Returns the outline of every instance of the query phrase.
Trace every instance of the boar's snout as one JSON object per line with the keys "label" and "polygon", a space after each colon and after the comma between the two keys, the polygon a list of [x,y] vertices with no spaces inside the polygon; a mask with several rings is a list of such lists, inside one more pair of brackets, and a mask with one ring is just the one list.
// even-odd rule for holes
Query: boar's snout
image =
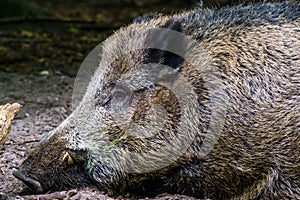
{"label": "boar's snout", "polygon": [[43,193],[49,191],[55,191],[87,186],[91,184],[92,179],[88,172],[87,166],[88,160],[88,154],[86,150],[76,149],[71,149],[67,147],[68,141],[59,134],[54,134],[43,143],[40,144],[40,146],[30,153],[20,166],[18,170],[13,173],[14,176],[24,182],[33,193]]}
{"label": "boar's snout", "polygon": [[19,170],[13,172],[13,175],[17,178],[24,182],[31,190],[37,193],[42,193],[43,191],[43,189],[41,185],[38,181],[31,178],[26,175],[23,170],[19,169]]}

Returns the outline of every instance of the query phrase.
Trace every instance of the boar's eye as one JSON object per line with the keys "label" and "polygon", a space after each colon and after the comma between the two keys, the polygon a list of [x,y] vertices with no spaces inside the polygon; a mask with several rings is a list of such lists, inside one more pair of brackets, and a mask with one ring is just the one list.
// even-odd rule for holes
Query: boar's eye
{"label": "boar's eye", "polygon": [[68,168],[66,167],[70,166],[74,164],[74,162],[71,156],[67,151],[62,158],[62,161],[61,159],[64,168]]}
{"label": "boar's eye", "polygon": [[115,84],[114,83],[110,83],[106,85],[102,88],[103,89],[98,90],[95,97],[97,100],[96,105],[103,106],[104,106],[108,103],[109,103],[112,97],[112,90],[115,86]]}
{"label": "boar's eye", "polygon": [[117,111],[117,110],[122,109],[123,106],[126,106],[132,94],[132,93],[129,88],[125,87],[127,86],[120,85],[116,85],[112,91],[111,100],[111,108]]}
{"label": "boar's eye", "polygon": [[128,87],[122,84],[117,83],[113,82],[115,83],[110,83],[104,86],[96,95],[97,100],[96,105],[105,106],[115,111],[120,111],[124,106],[129,105],[126,103],[128,103],[133,93],[132,92]]}
{"label": "boar's eye", "polygon": [[117,90],[113,91],[112,98],[113,99],[117,101],[122,101],[126,99],[128,94],[124,91],[119,89],[115,89]]}

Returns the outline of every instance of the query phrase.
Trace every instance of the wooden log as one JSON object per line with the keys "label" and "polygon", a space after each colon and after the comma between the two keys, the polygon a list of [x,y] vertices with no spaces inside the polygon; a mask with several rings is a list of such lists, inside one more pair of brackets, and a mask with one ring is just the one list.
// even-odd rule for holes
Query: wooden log
{"label": "wooden log", "polygon": [[8,104],[0,106],[0,150],[7,139],[9,132],[11,124],[16,114],[17,115],[19,113],[21,106],[20,104],[16,103],[12,104]]}

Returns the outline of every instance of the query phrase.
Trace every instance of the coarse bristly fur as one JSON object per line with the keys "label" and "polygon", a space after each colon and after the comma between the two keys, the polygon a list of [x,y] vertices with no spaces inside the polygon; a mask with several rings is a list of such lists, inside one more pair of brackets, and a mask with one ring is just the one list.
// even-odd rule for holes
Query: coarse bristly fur
{"label": "coarse bristly fur", "polygon": [[[81,103],[77,108],[23,163],[14,175],[38,192],[44,192],[90,185],[94,185],[111,195],[123,195],[129,193],[141,196],[154,196],[161,193],[172,193],[183,194],[200,198],[223,199],[300,199],[300,3],[295,1],[280,3],[264,3],[233,7],[216,10],[200,8],[172,16],[148,15],[136,19],[133,24],[121,29],[104,42],[101,61]],[[138,33],[152,28],[163,28],[185,34],[196,41],[206,53],[196,52],[183,56],[163,50],[142,48],[147,39],[147,35]],[[154,68],[138,68],[146,63],[158,63],[169,66],[174,71],[183,77],[191,86],[196,99],[184,92],[178,94],[159,84],[155,84],[146,72]],[[213,111],[213,87],[209,88],[203,72],[195,69],[195,63],[202,65],[203,70],[220,72],[218,76],[211,75],[213,81],[219,82],[224,92],[221,99],[226,107],[225,115],[217,115],[216,119],[211,118]],[[199,153],[205,137],[210,134],[209,125],[212,120],[223,121],[221,133],[214,146],[207,155],[201,157]],[[183,140],[188,141],[192,136],[193,140],[177,159],[172,157]],[[162,146],[171,143],[174,147],[174,152],[165,151],[166,155],[161,155]],[[135,159],[127,152],[144,153],[146,160]],[[167,37],[159,36],[157,41],[149,41],[169,45]],[[144,171],[138,167],[149,167],[157,170]],[[183,91],[182,86],[173,82],[179,91]],[[185,49],[184,43],[179,43],[178,48]],[[189,56],[193,62],[187,61],[185,56]],[[160,169],[159,164],[169,163]],[[129,91],[130,95],[124,95],[124,91]],[[157,77],[163,72],[157,71]],[[157,107],[163,107],[164,112]]]}

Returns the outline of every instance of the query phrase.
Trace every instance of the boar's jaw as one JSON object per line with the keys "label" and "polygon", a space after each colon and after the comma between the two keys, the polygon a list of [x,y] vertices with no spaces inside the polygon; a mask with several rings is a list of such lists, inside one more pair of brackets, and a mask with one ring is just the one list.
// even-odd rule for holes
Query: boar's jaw
{"label": "boar's jaw", "polygon": [[19,171],[14,171],[13,174],[14,176],[26,184],[29,188],[31,190],[34,192],[38,193],[42,193],[43,191],[43,189],[41,185],[38,181],[31,178],[25,175],[25,173],[21,170],[17,170]]}

